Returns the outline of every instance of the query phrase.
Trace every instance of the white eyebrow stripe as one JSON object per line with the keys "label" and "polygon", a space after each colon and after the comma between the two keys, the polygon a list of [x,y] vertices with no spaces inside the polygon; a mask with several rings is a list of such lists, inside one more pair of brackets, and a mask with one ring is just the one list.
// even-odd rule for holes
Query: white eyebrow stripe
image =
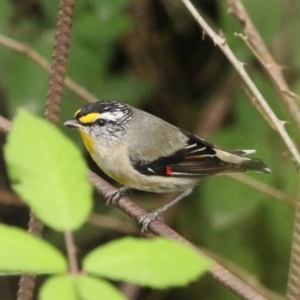
{"label": "white eyebrow stripe", "polygon": [[112,113],[110,112],[106,112],[102,113],[93,120],[94,121],[98,119],[102,119],[101,118],[111,121],[115,121],[122,118],[124,115],[124,113],[120,111],[121,112],[116,112]]}
{"label": "white eyebrow stripe", "polygon": [[151,171],[149,172],[155,173],[152,169],[148,167],[147,169],[149,170],[147,171]]}

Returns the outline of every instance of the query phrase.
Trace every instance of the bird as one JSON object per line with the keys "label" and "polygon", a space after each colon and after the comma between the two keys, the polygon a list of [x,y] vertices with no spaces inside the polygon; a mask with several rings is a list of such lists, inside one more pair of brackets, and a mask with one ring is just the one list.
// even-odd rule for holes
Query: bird
{"label": "bird", "polygon": [[158,117],[124,103],[113,101],[98,101],[86,105],[75,112],[74,117],[64,122],[65,126],[78,130],[85,145],[92,158],[101,170],[113,179],[124,186],[108,196],[107,204],[115,204],[121,196],[126,195],[128,189],[134,189],[148,192],[163,193],[176,192],[180,193],[177,197],[167,204],[149,213],[138,221],[142,226],[142,232],[147,232],[152,221],[157,219],[162,220],[161,213],[190,194],[201,179],[209,176],[235,172],[243,172],[249,170],[264,173],[272,172],[261,159],[247,157],[248,154],[256,153],[256,150],[226,150],[207,141],[194,134],[173,125]]}

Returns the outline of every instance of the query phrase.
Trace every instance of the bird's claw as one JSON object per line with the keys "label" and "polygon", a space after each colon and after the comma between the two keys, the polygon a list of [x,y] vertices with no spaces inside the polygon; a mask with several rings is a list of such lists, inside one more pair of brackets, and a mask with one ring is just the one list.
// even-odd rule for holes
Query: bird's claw
{"label": "bird's claw", "polygon": [[127,195],[127,193],[128,187],[124,186],[125,187],[120,188],[116,191],[109,194],[107,197],[106,205],[107,207],[112,204],[115,205],[116,205],[119,199],[123,196]]}
{"label": "bird's claw", "polygon": [[149,232],[149,226],[151,222],[155,220],[164,221],[164,219],[160,216],[160,212],[158,211],[154,211],[150,213],[141,218],[138,223],[142,225],[142,234]]}

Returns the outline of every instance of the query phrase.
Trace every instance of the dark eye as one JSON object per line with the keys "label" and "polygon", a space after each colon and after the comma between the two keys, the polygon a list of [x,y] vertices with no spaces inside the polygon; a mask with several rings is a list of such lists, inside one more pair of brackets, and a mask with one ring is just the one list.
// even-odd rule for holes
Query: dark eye
{"label": "dark eye", "polygon": [[106,124],[106,120],[102,119],[98,119],[97,122],[98,125],[101,126],[107,125]]}

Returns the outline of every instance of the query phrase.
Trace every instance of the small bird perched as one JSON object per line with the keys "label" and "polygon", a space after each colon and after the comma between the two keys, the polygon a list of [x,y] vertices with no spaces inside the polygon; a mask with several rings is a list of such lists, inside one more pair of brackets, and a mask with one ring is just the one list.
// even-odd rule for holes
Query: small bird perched
{"label": "small bird perched", "polygon": [[151,221],[159,219],[161,213],[191,193],[195,185],[203,178],[208,176],[234,172],[242,172],[250,170],[266,173],[270,173],[270,169],[259,159],[245,157],[245,155],[256,152],[253,150],[225,150],[210,143],[193,134],[176,127],[155,116],[125,104],[112,101],[98,102],[87,104],[76,112],[73,118],[65,122],[64,125],[78,130],[88,151],[97,165],[110,177],[124,185],[117,192],[110,195],[108,203],[115,203],[125,193],[128,188],[157,193],[182,192],[179,196],[166,205],[150,213],[139,221],[142,225],[142,231],[147,231]]}

